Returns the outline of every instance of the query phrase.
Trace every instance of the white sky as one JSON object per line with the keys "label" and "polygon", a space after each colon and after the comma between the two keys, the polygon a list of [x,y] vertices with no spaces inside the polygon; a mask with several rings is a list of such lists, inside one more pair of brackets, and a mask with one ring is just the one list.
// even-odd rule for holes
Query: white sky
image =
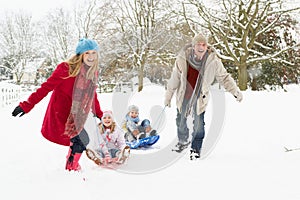
{"label": "white sky", "polygon": [[39,0],[41,1],[35,0],[0,0],[0,16],[3,17],[3,14],[7,11],[18,11],[20,10],[31,13],[34,19],[36,19],[40,18],[44,15],[51,9],[59,7],[66,7],[73,8],[72,4],[76,4],[74,3],[80,0]]}
{"label": "white sky", "polygon": [[[83,2],[85,0],[0,0],[0,17],[2,17],[5,12],[6,11],[23,10],[32,13],[33,18],[36,19],[41,18],[45,13],[51,9],[58,7],[63,7],[72,8],[74,4],[79,1]],[[300,2],[296,2],[293,0],[285,0],[293,7],[300,6]]]}

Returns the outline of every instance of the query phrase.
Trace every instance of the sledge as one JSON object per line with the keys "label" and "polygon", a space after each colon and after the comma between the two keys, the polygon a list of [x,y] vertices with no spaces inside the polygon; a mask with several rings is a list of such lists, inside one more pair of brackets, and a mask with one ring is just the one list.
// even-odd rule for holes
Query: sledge
{"label": "sledge", "polygon": [[88,158],[95,162],[95,164],[103,168],[110,169],[116,169],[118,168],[126,162],[129,157],[130,153],[130,147],[128,146],[127,145],[121,153],[121,157],[120,158],[116,157],[111,159],[111,162],[107,163],[104,163],[103,158],[100,158],[94,151],[90,149],[86,149],[86,154]]}
{"label": "sledge", "polygon": [[136,149],[142,147],[147,147],[151,146],[156,143],[159,140],[160,136],[158,135],[154,135],[156,136],[151,136],[147,137],[137,140],[130,142],[126,142],[127,145],[132,149]]}

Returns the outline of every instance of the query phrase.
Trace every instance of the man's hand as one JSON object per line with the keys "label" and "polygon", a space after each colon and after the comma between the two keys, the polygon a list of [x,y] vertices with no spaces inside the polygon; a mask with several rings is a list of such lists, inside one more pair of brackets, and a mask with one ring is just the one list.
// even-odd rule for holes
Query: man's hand
{"label": "man's hand", "polygon": [[234,96],[238,102],[241,102],[243,100],[243,96],[241,92],[239,91],[237,91],[234,95]]}
{"label": "man's hand", "polygon": [[164,102],[164,105],[170,107],[171,107],[171,99],[167,99],[167,97]]}

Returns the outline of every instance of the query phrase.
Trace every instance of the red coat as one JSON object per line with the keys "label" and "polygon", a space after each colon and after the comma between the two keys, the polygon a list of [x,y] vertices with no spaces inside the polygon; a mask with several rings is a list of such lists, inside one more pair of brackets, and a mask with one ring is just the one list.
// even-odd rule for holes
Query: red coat
{"label": "red coat", "polygon": [[[48,140],[61,145],[70,146],[70,138],[64,134],[65,128],[65,124],[70,113],[72,102],[73,85],[76,77],[64,78],[69,76],[69,66],[66,62],[62,62],[64,63],[59,64],[50,77],[36,91],[29,96],[28,101],[20,102],[20,106],[26,114],[50,92],[53,91],[45,114],[43,123],[41,131],[43,136]],[[101,118],[103,113],[100,107],[96,92],[95,91],[94,99],[94,103],[95,107],[93,111],[97,116],[97,117]]]}

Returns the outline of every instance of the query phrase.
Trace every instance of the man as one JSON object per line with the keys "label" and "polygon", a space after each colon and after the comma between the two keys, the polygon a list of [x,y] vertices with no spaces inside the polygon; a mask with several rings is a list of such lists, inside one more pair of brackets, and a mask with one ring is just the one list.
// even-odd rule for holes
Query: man
{"label": "man", "polygon": [[189,135],[189,130],[187,126],[187,117],[192,113],[194,118],[190,155],[191,159],[195,159],[200,158],[200,156],[203,140],[205,135],[204,122],[204,117],[205,111],[209,98],[209,88],[215,79],[229,92],[234,95],[239,103],[243,97],[233,78],[227,72],[213,47],[208,46],[207,40],[202,34],[198,34],[193,38],[192,43],[187,45],[177,56],[171,76],[168,82],[165,98],[165,105],[170,107],[171,100],[176,90],[177,117],[176,119],[178,142],[176,151],[180,152],[189,146],[190,142],[188,141]]}

